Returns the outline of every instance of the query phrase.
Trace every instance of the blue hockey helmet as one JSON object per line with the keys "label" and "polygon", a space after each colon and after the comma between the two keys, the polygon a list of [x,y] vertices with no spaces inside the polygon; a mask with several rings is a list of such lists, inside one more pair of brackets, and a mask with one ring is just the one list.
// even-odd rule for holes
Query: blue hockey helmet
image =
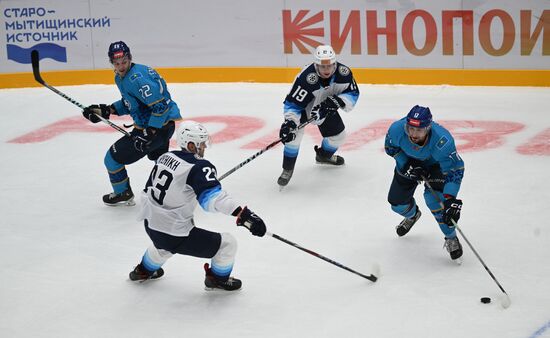
{"label": "blue hockey helmet", "polygon": [[432,115],[430,111],[429,107],[423,107],[416,104],[410,111],[407,115],[407,125],[412,127],[421,128],[427,128],[431,126],[432,120]]}
{"label": "blue hockey helmet", "polygon": [[122,41],[118,41],[110,44],[108,52],[109,59],[112,64],[115,59],[117,59],[122,58],[126,56],[131,60],[132,58],[129,47],[128,48],[127,44]]}

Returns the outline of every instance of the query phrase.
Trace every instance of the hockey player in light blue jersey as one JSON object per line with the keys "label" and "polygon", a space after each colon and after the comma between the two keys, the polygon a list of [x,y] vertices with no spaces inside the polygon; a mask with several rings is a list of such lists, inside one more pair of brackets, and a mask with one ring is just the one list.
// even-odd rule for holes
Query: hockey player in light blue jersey
{"label": "hockey player in light blue jersey", "polygon": [[207,262],[204,266],[206,274],[205,285],[207,289],[220,289],[230,291],[239,289],[242,284],[240,280],[230,276],[232,271],[237,247],[236,239],[229,233],[218,233],[195,227],[193,216],[198,203],[205,211],[218,212],[236,217],[236,225],[247,227],[254,236],[265,236],[266,228],[263,220],[246,206],[241,206],[223,190],[216,176],[216,168],[207,160],[203,158],[209,139],[206,129],[199,123],[187,120],[181,123],[176,134],[178,145],[182,150],[166,152],[157,160],[142,195],[142,204],[140,210],[140,217],[144,222],[145,229],[153,244],[145,252],[141,261],[129,275],[132,281],[142,281],[161,277],[165,273],[161,267],[172,255],[178,254],[211,259],[211,266]]}
{"label": "hockey player in light blue jersey", "polygon": [[125,165],[132,164],[147,155],[150,160],[155,160],[169,149],[169,141],[174,132],[176,121],[181,119],[179,108],[172,99],[163,78],[153,69],[144,65],[132,63],[132,56],[129,48],[122,40],[111,44],[108,51],[109,59],[114,68],[116,84],[121,94],[122,98],[110,105],[102,104],[91,105],[83,110],[83,116],[93,123],[100,122],[98,114],[107,120],[111,114],[118,115],[130,115],[134,122],[133,129],[130,133],[131,137],[124,136],[114,143],[107,152],[104,161],[114,192],[103,196],[103,202],[107,205],[113,206],[122,205],[134,205],[133,199],[134,195],[131,189]]}
{"label": "hockey player in light blue jersey", "polygon": [[345,141],[345,127],[338,110],[341,109],[348,112],[354,108],[359,96],[359,91],[350,68],[336,61],[336,55],[332,47],[327,45],[321,45],[315,50],[313,63],[302,70],[296,79],[284,102],[284,122],[280,129],[280,137],[284,144],[283,171],[277,182],[281,188],[287,185],[292,176],[299,151],[301,141],[305,130],[296,127],[312,118],[316,120],[312,123],[317,125],[323,138],[321,145],[314,147],[316,154],[316,163],[340,166],[344,164],[344,158],[334,154]]}
{"label": "hockey player in light blue jersey", "polygon": [[463,202],[457,198],[464,172],[464,162],[457,153],[453,137],[444,127],[432,121],[432,116],[429,108],[416,105],[411,110],[406,117],[394,122],[388,130],[385,141],[385,152],[397,161],[388,197],[392,210],[406,218],[396,228],[397,236],[405,236],[420,217],[421,213],[414,199],[414,193],[417,186],[425,177],[439,196],[440,201],[444,201],[444,209],[426,186],[424,193],[424,198],[445,237],[445,246],[450,255],[452,260],[459,260],[463,252],[454,227],[452,221],[458,222]]}

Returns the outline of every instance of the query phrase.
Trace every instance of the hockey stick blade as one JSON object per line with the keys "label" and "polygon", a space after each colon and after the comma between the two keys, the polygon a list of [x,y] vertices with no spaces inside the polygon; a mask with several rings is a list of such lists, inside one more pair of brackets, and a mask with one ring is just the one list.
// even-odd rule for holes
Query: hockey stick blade
{"label": "hockey stick blade", "polygon": [[45,85],[45,83],[40,74],[39,65],[39,54],[38,50],[32,50],[31,53],[31,58],[32,66],[34,77],[36,81],[43,85]]}
{"label": "hockey stick blade", "polygon": [[509,295],[505,292],[501,294],[499,298],[500,298],[500,305],[505,309],[507,309],[511,304],[511,300],[509,296]]}

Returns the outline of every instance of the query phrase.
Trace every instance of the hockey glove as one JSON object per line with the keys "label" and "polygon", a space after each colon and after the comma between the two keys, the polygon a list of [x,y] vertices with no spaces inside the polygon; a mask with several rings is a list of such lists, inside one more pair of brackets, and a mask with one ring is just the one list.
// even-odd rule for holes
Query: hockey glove
{"label": "hockey glove", "polygon": [[[238,212],[238,213],[236,222],[237,226],[243,226],[247,228],[252,234],[252,235],[261,237],[265,235],[266,231],[266,227],[264,221],[257,215],[246,206]],[[241,208],[239,207],[237,210]]]}
{"label": "hockey glove", "polygon": [[456,222],[457,223],[460,217],[460,214],[462,206],[462,201],[453,197],[450,198],[445,200],[444,203],[443,220],[447,225],[452,226],[454,225],[452,221]]}
{"label": "hockey glove", "polygon": [[151,146],[156,129],[152,128],[147,128],[143,133],[142,135],[136,135],[132,136],[133,143],[134,147],[137,151],[147,153]]}
{"label": "hockey glove", "polygon": [[428,178],[429,174],[426,169],[421,166],[417,164],[407,164],[405,167],[403,172],[401,172],[401,175],[406,178],[415,181],[423,181],[423,177]]}
{"label": "hockey glove", "polygon": [[322,109],[320,104],[316,106],[311,109],[311,116],[316,122],[320,122],[328,116],[336,112],[336,110]]}
{"label": "hockey glove", "polygon": [[110,106],[105,104],[95,104],[89,106],[85,108],[84,109],[82,113],[84,117],[93,123],[97,123],[101,121],[101,120],[98,116],[98,115],[105,119],[109,119],[110,113],[111,113]]}
{"label": "hockey glove", "polygon": [[283,144],[285,144],[294,140],[296,136],[295,131],[297,127],[296,123],[294,121],[290,120],[285,120],[280,129],[279,136]]}
{"label": "hockey glove", "polygon": [[333,112],[338,110],[339,108],[343,108],[345,107],[345,103],[342,99],[335,95],[334,96],[330,96],[325,99],[320,105],[321,110],[333,111]]}

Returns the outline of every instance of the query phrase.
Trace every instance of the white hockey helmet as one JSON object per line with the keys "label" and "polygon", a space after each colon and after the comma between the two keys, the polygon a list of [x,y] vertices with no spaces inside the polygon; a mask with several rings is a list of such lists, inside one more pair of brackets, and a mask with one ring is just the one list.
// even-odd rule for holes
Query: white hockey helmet
{"label": "white hockey helmet", "polygon": [[318,65],[331,65],[336,63],[336,55],[333,48],[329,45],[321,45],[316,48],[316,49],[314,53],[314,63]]}
{"label": "white hockey helmet", "polygon": [[179,147],[189,151],[187,147],[189,142],[193,143],[197,148],[200,148],[201,143],[205,143],[208,147],[210,139],[208,132],[204,126],[197,122],[191,120],[187,120],[180,123],[177,132],[176,140]]}

